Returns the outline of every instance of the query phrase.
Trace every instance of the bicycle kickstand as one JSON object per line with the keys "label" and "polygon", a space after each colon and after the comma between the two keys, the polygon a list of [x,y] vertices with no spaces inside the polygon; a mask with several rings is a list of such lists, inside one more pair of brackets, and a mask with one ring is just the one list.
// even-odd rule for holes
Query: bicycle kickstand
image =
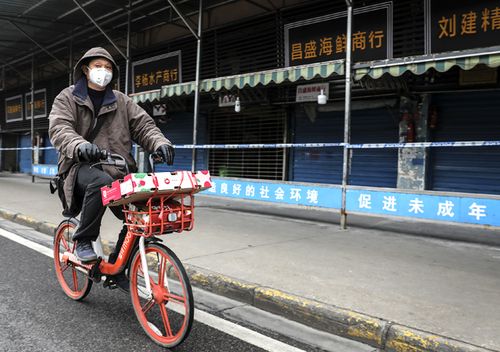
{"label": "bicycle kickstand", "polygon": [[101,281],[101,277],[102,275],[99,269],[100,264],[102,260],[102,257],[98,257],[97,261],[96,262],[93,266],[91,270],[89,272],[89,276],[95,283],[99,283]]}

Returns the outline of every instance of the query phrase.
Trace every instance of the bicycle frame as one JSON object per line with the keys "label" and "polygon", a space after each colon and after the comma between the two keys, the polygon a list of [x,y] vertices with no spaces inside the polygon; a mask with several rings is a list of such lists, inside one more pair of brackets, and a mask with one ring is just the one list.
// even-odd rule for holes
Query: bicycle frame
{"label": "bicycle frame", "polygon": [[[168,195],[153,193],[148,200],[143,200],[142,208],[136,206],[136,202],[131,202],[131,207],[123,204],[123,212],[128,230],[117,257],[115,263],[106,262],[100,237],[92,244],[99,259],[97,264],[85,264],[80,262],[72,252],[63,254],[63,260],[87,270],[90,277],[96,281],[100,280],[99,275],[113,276],[122,273],[133,254],[136,244],[137,237],[139,237],[139,253],[144,276],[147,293],[151,298],[152,293],[147,265],[145,245],[145,239],[171,232],[181,232],[185,230],[190,231],[193,227],[194,204],[193,191],[188,192],[174,192]],[[106,153],[108,160],[91,165],[108,164],[115,163],[115,165],[124,166],[128,174],[128,167],[124,159],[120,155]],[[154,174],[154,162],[151,156],[149,160]],[[186,198],[190,199],[188,203],[184,202]],[[120,160],[122,164],[116,164]]]}

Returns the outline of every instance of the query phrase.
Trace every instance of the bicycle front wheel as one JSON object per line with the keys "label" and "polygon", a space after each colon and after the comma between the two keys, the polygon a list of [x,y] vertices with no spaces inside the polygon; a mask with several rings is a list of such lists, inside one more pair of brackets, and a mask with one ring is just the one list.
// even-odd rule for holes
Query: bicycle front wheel
{"label": "bicycle front wheel", "polygon": [[175,254],[169,248],[157,243],[146,244],[147,269],[149,273],[152,295],[148,296],[145,284],[144,273],[139,252],[138,250],[132,260],[129,273],[131,298],[136,315],[142,327],[148,336],[156,343],[164,347],[170,348],[178,345],[186,339],[191,329],[194,313],[194,304],[191,286],[185,270],[182,264]]}
{"label": "bicycle front wheel", "polygon": [[62,261],[62,257],[65,252],[74,253],[76,244],[71,240],[78,223],[75,219],[69,219],[64,221],[58,226],[54,239],[54,260],[56,276],[65,294],[74,300],[81,300],[87,296],[90,291],[92,286],[92,282],[86,274],[73,266]]}

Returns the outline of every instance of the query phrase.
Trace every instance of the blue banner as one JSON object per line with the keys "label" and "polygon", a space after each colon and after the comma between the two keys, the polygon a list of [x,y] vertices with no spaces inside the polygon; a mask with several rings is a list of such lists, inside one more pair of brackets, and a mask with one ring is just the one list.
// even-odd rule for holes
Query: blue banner
{"label": "blue banner", "polygon": [[[347,212],[398,216],[403,217],[494,226],[500,226],[500,199],[419,194],[372,190],[347,190]],[[341,188],[318,185],[279,183],[212,178],[213,184],[212,188],[203,192],[203,194],[242,199],[249,199],[277,203],[337,209],[341,209]]]}
{"label": "blue banner", "polygon": [[36,176],[40,176],[53,177],[57,175],[58,168],[57,165],[53,165],[35,164],[36,165],[32,165],[32,175]]}
{"label": "blue banner", "polygon": [[230,180],[226,179],[212,178],[213,186],[202,193],[226,197],[244,199],[248,199],[278,203],[333,208],[340,208],[341,200],[341,189],[336,187],[279,183],[262,182],[258,182],[243,180]]}
{"label": "blue banner", "polygon": [[347,195],[347,211],[366,213],[400,216],[433,220],[496,226],[500,226],[500,199],[496,199],[465,197],[403,193],[390,192],[366,190],[348,190]]}

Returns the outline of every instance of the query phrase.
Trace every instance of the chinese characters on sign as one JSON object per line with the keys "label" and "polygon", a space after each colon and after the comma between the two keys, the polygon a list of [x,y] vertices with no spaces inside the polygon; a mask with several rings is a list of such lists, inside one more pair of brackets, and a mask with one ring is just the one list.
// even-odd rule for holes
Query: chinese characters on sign
{"label": "chinese characters on sign", "polygon": [[[373,190],[369,189],[348,189],[347,194],[347,211],[351,213],[365,213],[423,219],[495,226],[500,226],[500,199],[459,197],[424,194],[415,194]],[[212,178],[213,186],[204,193],[226,197],[296,205],[340,209],[341,205],[341,188],[322,185],[281,183],[273,182]]]}
{"label": "chinese characters on sign", "polygon": [[10,97],[5,99],[5,110],[6,122],[10,122],[22,120],[23,118],[23,114],[22,95],[17,95],[19,96]]}
{"label": "chinese characters on sign", "polygon": [[296,89],[296,102],[304,102],[308,101],[315,102],[317,101],[317,96],[323,91],[326,96],[329,96],[329,83],[315,83],[317,84],[298,85]]}
{"label": "chinese characters on sign", "polygon": [[256,182],[231,180],[212,178],[213,186],[205,193],[235,198],[251,199],[269,202],[275,202],[311,206],[318,206],[332,208],[336,208],[340,207],[340,189],[336,187],[317,186],[295,185],[272,183]]}
{"label": "chinese characters on sign", "polygon": [[162,55],[139,61],[133,63],[133,81],[134,93],[135,93],[159,89],[163,86],[182,82],[181,71],[181,57],[180,50],[176,52]]}
{"label": "chinese characters on sign", "polygon": [[[342,13],[325,16],[302,22],[293,23],[285,26],[285,35],[287,39],[287,65],[292,66],[345,58],[347,40],[346,35],[346,28],[347,24],[346,15]],[[392,11],[392,2],[380,4],[374,9],[365,10],[364,8],[354,9],[354,24],[352,38],[352,45],[353,57],[355,61],[365,61],[390,58],[392,54],[392,23],[388,20]]]}
{"label": "chinese characters on sign", "polygon": [[[46,117],[47,113],[46,104],[46,89],[42,89],[34,92],[34,118]],[[31,93],[25,93],[26,119],[31,119]]]}
{"label": "chinese characters on sign", "polygon": [[470,49],[500,45],[500,0],[483,0],[479,1],[459,0],[453,1],[451,5],[443,1],[433,0],[427,0],[427,5],[431,12],[431,16],[427,18],[427,30],[429,32],[430,43],[427,43],[427,51],[431,53]]}
{"label": "chinese characters on sign", "polygon": [[433,220],[437,220],[500,226],[499,210],[500,208],[500,200],[473,198],[445,197],[440,196],[399,193],[365,190],[349,190],[347,196],[347,207],[349,211],[412,217],[423,218]]}

